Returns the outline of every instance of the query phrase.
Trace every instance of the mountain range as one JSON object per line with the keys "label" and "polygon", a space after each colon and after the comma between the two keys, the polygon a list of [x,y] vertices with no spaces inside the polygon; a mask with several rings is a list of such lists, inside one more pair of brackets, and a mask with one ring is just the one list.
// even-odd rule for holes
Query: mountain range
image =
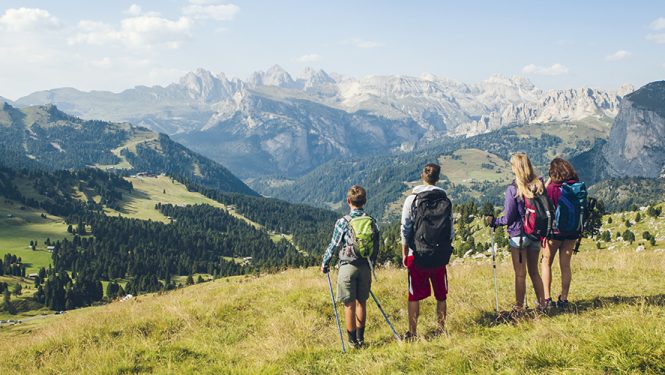
{"label": "mountain range", "polygon": [[299,177],[329,160],[410,151],[434,144],[449,136],[467,136],[484,133],[513,124],[532,124],[559,121],[579,121],[591,118],[610,123],[618,113],[622,96],[632,91],[632,87],[625,86],[616,91],[585,88],[562,90],[540,90],[525,78],[494,76],[480,83],[468,84],[428,74],[419,77],[401,76],[371,76],[358,79],[309,68],[294,78],[278,65],[263,72],[256,72],[246,79],[230,78],[201,69],[188,73],[177,82],[167,86],[137,87],[118,93],[100,91],[84,92],[69,87],[37,92],[16,100],[18,106],[55,104],[62,110],[85,119],[102,119],[119,122],[128,122],[167,134],[188,147],[223,164],[240,177],[273,176]]}

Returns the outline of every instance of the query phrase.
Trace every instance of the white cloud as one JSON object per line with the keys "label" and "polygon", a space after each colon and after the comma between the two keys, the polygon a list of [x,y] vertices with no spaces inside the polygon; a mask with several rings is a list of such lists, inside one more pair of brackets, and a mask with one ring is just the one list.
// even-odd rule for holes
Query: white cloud
{"label": "white cloud", "polygon": [[353,38],[351,39],[343,42],[343,44],[349,44],[359,48],[368,49],[380,47],[382,47],[386,44],[379,42],[366,40],[358,38]]}
{"label": "white cloud", "polygon": [[632,53],[624,50],[619,50],[614,53],[607,56],[605,58],[606,61],[617,61],[624,60],[632,56]]}
{"label": "white cloud", "polygon": [[233,19],[240,9],[236,4],[217,4],[216,2],[208,1],[190,1],[190,4],[184,7],[182,11],[184,15],[197,19],[211,19],[219,21],[228,21]]}
{"label": "white cloud", "polygon": [[665,29],[665,17],[659,17],[659,18],[653,21],[649,26],[651,29],[656,31]]}
{"label": "white cloud", "polygon": [[646,37],[646,39],[654,42],[660,44],[665,44],[665,33],[660,33],[656,34],[648,34]]}
{"label": "white cloud", "polygon": [[317,54],[306,54],[297,58],[297,61],[301,63],[308,63],[317,62],[321,60],[321,56]]}
{"label": "white cloud", "polygon": [[133,4],[124,12],[132,16],[137,16],[141,14],[142,12],[142,7],[136,4]]}
{"label": "white cloud", "polygon": [[[660,31],[665,30],[665,17],[660,17],[650,23],[649,28],[654,31]],[[665,44],[665,33],[662,32],[658,33],[651,33],[646,36],[646,39],[654,42],[660,44]]]}
{"label": "white cloud", "polygon": [[78,23],[79,32],[68,40],[69,44],[80,44],[103,45],[111,43],[123,44],[129,47],[142,47],[165,46],[169,48],[178,48],[184,39],[188,37],[192,24],[191,20],[186,17],[181,17],[177,20],[170,20],[154,15],[143,15],[123,19],[119,28],[100,22],[84,20]]}
{"label": "white cloud", "polygon": [[569,70],[566,66],[556,63],[548,67],[544,66],[538,66],[534,64],[530,64],[523,67],[522,73],[527,74],[544,75],[548,75],[552,76],[568,74]]}
{"label": "white cloud", "polygon": [[35,8],[15,8],[7,9],[4,14],[0,18],[0,28],[13,32],[28,31],[43,29],[52,29],[60,27],[61,25],[60,21],[46,10]]}

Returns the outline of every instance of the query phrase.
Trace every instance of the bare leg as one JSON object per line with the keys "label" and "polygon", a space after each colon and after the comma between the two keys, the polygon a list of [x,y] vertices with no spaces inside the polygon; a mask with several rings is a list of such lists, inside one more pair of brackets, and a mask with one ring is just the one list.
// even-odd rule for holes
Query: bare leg
{"label": "bare leg", "polygon": [[543,282],[539,273],[539,269],[538,264],[540,251],[528,250],[527,253],[527,265],[528,271],[538,302],[539,306],[543,307],[544,303],[544,299]]}
{"label": "bare leg", "polygon": [[444,300],[442,301],[437,301],[437,315],[438,329],[442,331],[445,329],[446,312],[447,308],[446,301]]}
{"label": "bare leg", "polygon": [[343,304],[345,305],[345,320],[346,328],[348,332],[355,332],[356,328],[356,305],[355,301],[352,301],[348,303]]}
{"label": "bare leg", "polygon": [[[523,308],[524,304],[524,300],[526,289],[526,249],[512,248],[511,246],[511,251],[512,259],[515,275],[515,283],[516,303],[516,307]],[[520,257],[520,251],[522,254],[522,262],[519,261]]]}
{"label": "bare leg", "polygon": [[559,260],[561,271],[562,284],[561,299],[563,300],[567,300],[571,282],[572,278],[571,265],[571,261],[576,241],[577,240],[567,240],[563,242],[559,256]]}
{"label": "bare leg", "polygon": [[544,298],[547,299],[551,298],[551,283],[552,277],[551,268],[555,255],[562,242],[553,240],[548,240],[546,244],[542,249],[541,268],[542,278],[544,289]]}
{"label": "bare leg", "polygon": [[356,300],[356,311],[355,315],[356,319],[356,326],[357,328],[361,328],[365,327],[366,317],[366,301],[362,302]]}
{"label": "bare leg", "polygon": [[417,333],[417,325],[419,314],[419,301],[409,301],[408,304],[409,326],[409,331],[412,335],[416,335]]}

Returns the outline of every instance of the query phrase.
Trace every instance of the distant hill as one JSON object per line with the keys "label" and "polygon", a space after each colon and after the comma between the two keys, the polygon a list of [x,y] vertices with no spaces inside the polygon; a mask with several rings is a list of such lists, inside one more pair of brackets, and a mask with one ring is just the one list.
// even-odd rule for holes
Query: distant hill
{"label": "distant hill", "polygon": [[124,171],[128,173],[144,172],[157,174],[164,173],[194,182],[217,190],[253,195],[257,194],[224,167],[213,161],[198,154],[171,140],[168,136],[126,123],[115,123],[91,120],[83,120],[65,113],[52,105],[18,108],[5,103],[0,110],[0,149],[4,152],[0,162],[11,167],[40,167],[48,170],[67,169],[78,169],[86,167]]}
{"label": "distant hill", "polygon": [[604,202],[606,209],[613,211],[630,210],[633,206],[644,207],[654,203],[665,200],[665,178],[660,178],[656,179],[636,177],[624,177],[620,178],[612,178],[601,181],[591,187],[588,193]]}
{"label": "distant hill", "polygon": [[367,208],[376,217],[394,218],[398,212],[399,202],[412,185],[418,183],[421,168],[428,162],[441,162],[443,178],[440,183],[457,202],[471,200],[501,203],[505,185],[512,179],[510,169],[505,165],[512,153],[519,151],[527,152],[540,174],[546,173],[546,166],[553,157],[559,155],[569,158],[592,148],[596,142],[607,137],[609,126],[600,120],[583,122],[513,126],[468,138],[452,138],[426,149],[393,155],[330,161],[304,176],[294,180],[265,179],[249,182],[253,187],[264,194],[293,202],[302,202],[330,208],[342,208],[346,191],[352,184],[360,184],[367,188],[369,197]]}

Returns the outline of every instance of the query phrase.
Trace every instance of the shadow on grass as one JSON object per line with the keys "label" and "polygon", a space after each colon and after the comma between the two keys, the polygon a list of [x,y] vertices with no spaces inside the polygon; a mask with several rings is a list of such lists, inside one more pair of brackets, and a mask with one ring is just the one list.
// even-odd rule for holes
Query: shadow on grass
{"label": "shadow on grass", "polygon": [[131,193],[124,195],[123,200],[120,207],[116,208],[116,211],[122,214],[129,214],[134,213],[128,209],[128,205],[136,201],[141,200],[150,200],[150,195],[142,191],[137,190],[133,189]]}
{"label": "shadow on grass", "polygon": [[479,325],[488,327],[503,324],[516,324],[525,321],[530,321],[545,317],[553,317],[565,314],[580,314],[589,311],[619,305],[641,305],[665,307],[665,294],[659,294],[650,296],[620,296],[598,297],[590,299],[571,302],[568,308],[562,309],[555,308],[542,312],[532,309],[528,309],[519,314],[515,314],[509,311],[503,311],[498,314],[493,311],[482,312],[475,320]]}

